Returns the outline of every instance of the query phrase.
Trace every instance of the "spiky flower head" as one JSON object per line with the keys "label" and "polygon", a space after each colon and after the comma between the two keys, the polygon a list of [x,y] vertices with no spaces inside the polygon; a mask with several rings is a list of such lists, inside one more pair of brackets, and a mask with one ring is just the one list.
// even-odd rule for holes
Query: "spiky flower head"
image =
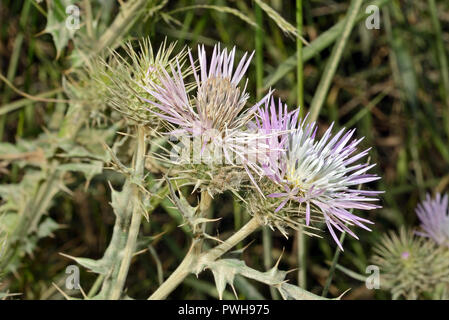
{"label": "spiky flower head", "polygon": [[419,235],[430,238],[440,245],[449,246],[449,216],[448,195],[441,196],[438,192],[433,200],[428,193],[425,200],[416,207],[416,213],[421,223],[420,227],[423,230],[416,233]]}
{"label": "spiky flower head", "polygon": [[[244,109],[250,96],[246,91],[247,79],[243,88],[239,86],[249,66],[253,54],[245,53],[234,69],[236,50],[235,46],[230,52],[226,49],[221,50],[220,45],[215,45],[209,64],[204,46],[198,46],[198,54],[199,68],[196,67],[193,57],[189,50],[189,55],[196,87],[192,94],[186,87],[186,81],[178,61],[170,65],[170,71],[160,70],[158,82],[152,81],[145,88],[151,98],[145,100],[151,105],[158,109],[157,115],[168,123],[170,127],[170,135],[193,138],[193,155],[195,164],[201,164],[203,159],[208,158],[208,168],[226,165],[238,165],[245,169],[250,178],[254,181],[251,171],[261,174],[262,170],[258,165],[257,158],[265,154],[268,147],[257,143],[261,137],[258,133],[247,130],[247,125],[267,96],[250,108]],[[192,162],[190,154],[185,161]],[[195,166],[195,170],[199,170],[202,166]],[[195,162],[197,156],[201,159]],[[190,150],[190,145],[186,147]]]}
{"label": "spiky flower head", "polygon": [[423,293],[428,293],[433,294],[437,290],[437,286],[447,286],[449,283],[449,249],[439,246],[432,240],[421,237],[417,237],[412,230],[407,230],[401,227],[399,234],[392,232],[385,234],[375,247],[372,262],[379,266],[381,275],[380,284],[381,288],[391,291],[394,300],[402,296],[407,299],[417,299],[421,297]]}
{"label": "spiky flower head", "polygon": [[379,179],[378,175],[366,173],[375,165],[363,164],[353,164],[368,154],[369,148],[357,154],[357,147],[363,139],[351,139],[355,131],[342,129],[332,137],[332,124],[321,138],[317,138],[317,127],[315,122],[307,124],[307,118],[298,120],[298,110],[288,113],[286,106],[282,106],[280,102],[277,111],[273,100],[263,108],[259,108],[257,126],[262,130],[280,132],[277,139],[269,139],[268,142],[276,152],[272,152],[263,165],[266,175],[277,187],[278,191],[270,193],[267,197],[276,199],[277,205],[273,214],[291,216],[282,212],[286,207],[287,213],[297,208],[298,216],[304,215],[305,225],[309,226],[312,220],[324,222],[333,238],[338,245],[343,250],[335,232],[334,228],[341,232],[346,232],[358,239],[348,226],[357,226],[370,231],[366,224],[373,223],[352,213],[353,209],[371,210],[380,207],[371,202],[377,201],[378,191],[367,191],[358,189],[359,185]]}
{"label": "spiky flower head", "polygon": [[[153,128],[157,126],[159,119],[151,112],[141,98],[148,97],[148,93],[141,88],[151,82],[157,82],[157,70],[166,69],[170,62],[174,60],[173,53],[175,43],[168,44],[164,41],[158,50],[154,51],[149,39],[139,40],[137,47],[132,41],[123,46],[123,53],[118,50],[111,50],[106,54],[87,60],[84,69],[76,70],[66,84],[66,90],[71,98],[86,104],[90,111],[94,116],[99,114],[104,116],[109,107],[119,112],[123,116],[133,122]],[[175,56],[182,65],[187,53],[183,50]],[[188,68],[183,68],[183,73],[189,73]]]}

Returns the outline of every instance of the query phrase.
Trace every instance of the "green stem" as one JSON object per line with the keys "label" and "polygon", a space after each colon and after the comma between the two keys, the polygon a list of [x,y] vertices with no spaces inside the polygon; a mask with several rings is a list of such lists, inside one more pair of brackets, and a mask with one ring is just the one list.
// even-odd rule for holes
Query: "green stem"
{"label": "green stem", "polygon": [[261,224],[257,218],[252,218],[249,222],[224,242],[210,250],[202,254],[198,255],[198,251],[197,249],[199,241],[195,239],[190,248],[183,261],[171,275],[149,298],[149,300],[159,300],[164,299],[192,272],[198,273],[202,271],[205,265],[217,259],[259,228]]}
{"label": "green stem", "polygon": [[[297,58],[297,103],[301,108],[301,114],[305,113],[304,112],[304,95],[303,72],[303,43],[300,37],[298,36],[296,40]],[[303,31],[303,19],[302,0],[296,0],[296,13],[297,31],[298,35],[302,37]]]}
{"label": "green stem", "polygon": [[101,274],[100,273],[89,291],[87,296],[89,299],[93,297],[97,292],[101,285],[104,279],[105,275]]}
{"label": "green stem", "polygon": [[[138,185],[133,185],[132,192],[132,199],[133,209],[130,227],[126,244],[124,251],[123,257],[117,277],[117,279],[112,288],[110,298],[116,300],[120,298],[128,273],[131,260],[136,248],[136,244],[142,218],[141,199],[141,192]],[[143,177],[145,158],[145,149],[146,145],[145,136],[145,130],[143,126],[138,126],[137,131],[137,146],[134,161],[134,179],[138,178],[139,182]]]}
{"label": "green stem", "polygon": [[[336,251],[335,251],[330,270],[329,271],[329,275],[326,281],[324,288],[323,287],[322,297],[326,297],[329,289],[332,282],[333,276],[334,275],[341,251],[340,247],[337,247]],[[346,232],[343,232],[340,236],[339,240],[341,244],[342,246],[345,239],[346,233]]]}
{"label": "green stem", "polygon": [[299,267],[298,272],[298,284],[301,288],[306,289],[307,285],[307,255],[306,236],[303,230],[302,226],[296,233],[297,244],[297,248],[298,266]]}
{"label": "green stem", "polygon": [[197,250],[198,242],[194,241],[191,246],[188,252],[181,263],[165,282],[147,299],[150,300],[161,300],[166,298],[172,291],[176,289],[183,280],[192,272],[195,259]]}
{"label": "green stem", "polygon": [[438,11],[436,5],[435,0],[429,0],[429,8],[434,31],[435,33],[436,39],[437,54],[439,62],[441,77],[443,86],[443,90],[441,90],[441,94],[444,101],[446,105],[446,109],[444,113],[445,127],[447,135],[449,135],[449,67],[446,54],[445,49],[442,33],[441,25],[438,16]]}
{"label": "green stem", "polygon": [[435,0],[429,0],[429,7],[433,26],[435,33],[438,58],[440,66],[441,74],[443,85],[444,90],[442,91],[444,96],[447,107],[449,108],[449,68],[445,51],[444,47],[444,43],[442,33],[441,25],[438,16]]}
{"label": "green stem", "polygon": [[261,96],[261,92],[263,85],[263,17],[262,10],[258,4],[254,3],[254,8],[256,20],[258,27],[255,32],[255,52],[256,74],[256,95],[259,100]]}
{"label": "green stem", "polygon": [[104,34],[99,38],[95,48],[92,53],[95,54],[101,52],[104,48],[109,47],[114,48],[119,42],[122,37],[134,24],[138,19],[140,15],[144,10],[147,0],[136,0],[127,2],[122,6],[121,10],[117,16],[114,21],[108,28]]}
{"label": "green stem", "polygon": [[93,26],[92,21],[93,23],[92,14],[92,9],[91,5],[90,0],[83,0],[83,2],[86,18],[85,17],[86,24],[86,28],[88,37],[92,39],[94,35],[93,32]]}
{"label": "green stem", "polygon": [[[304,48],[302,61],[304,62],[309,60],[328,47],[340,36],[346,20],[342,20],[326,31]],[[264,89],[267,89],[271,87],[278,81],[284,77],[295,68],[297,60],[296,52],[295,54],[289,57],[273,72],[264,80]],[[392,2],[389,0],[375,0],[367,4],[374,5],[380,8],[386,4]],[[356,22],[359,22],[365,19],[370,14],[362,12],[356,17]]]}
{"label": "green stem", "polygon": [[[297,246],[297,252],[299,269],[298,270],[298,283],[302,288],[306,289],[306,279],[307,275],[306,260],[307,255],[305,241],[306,243],[306,238],[302,228],[296,232]],[[304,114],[304,90],[303,67],[303,44],[300,37],[296,38],[297,56],[297,105],[301,108],[300,110],[301,114]],[[297,31],[299,36],[302,36],[303,32],[303,19],[302,0],[296,0],[296,15]]]}
{"label": "green stem", "polygon": [[209,262],[214,261],[230,250],[233,247],[243,240],[255,231],[261,226],[261,222],[255,216],[239,230],[230,237],[224,242],[205,253],[200,257],[198,266],[201,267],[206,264],[201,262]]}

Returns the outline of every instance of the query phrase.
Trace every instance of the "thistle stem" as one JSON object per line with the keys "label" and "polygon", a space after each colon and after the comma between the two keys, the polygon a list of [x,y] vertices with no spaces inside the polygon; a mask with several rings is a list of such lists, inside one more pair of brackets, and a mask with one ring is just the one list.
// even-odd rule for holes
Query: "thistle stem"
{"label": "thistle stem", "polygon": [[224,242],[205,253],[200,259],[200,264],[202,260],[208,262],[214,261],[230,250],[233,247],[243,240],[255,231],[262,225],[258,218],[254,217],[239,230],[230,237]]}
{"label": "thistle stem", "polygon": [[195,254],[198,243],[194,241],[190,247],[188,252],[181,263],[176,269],[170,276],[147,300],[162,300],[166,298],[170,293],[178,287],[178,285],[193,271],[192,265],[195,259]]}
{"label": "thistle stem", "polygon": [[[126,279],[128,273],[131,260],[136,248],[136,244],[142,218],[141,206],[140,202],[141,200],[139,186],[135,185],[133,187],[133,209],[130,228],[129,231],[126,245],[124,249],[123,259],[117,276],[117,279],[112,288],[111,295],[111,299],[115,300],[120,298]],[[135,155],[135,173],[136,177],[141,178],[143,177],[144,164],[145,158],[145,130],[142,126],[138,126],[137,131],[137,147]]]}
{"label": "thistle stem", "polygon": [[[204,218],[208,218],[211,212],[210,208],[211,209],[212,198],[208,192],[206,191],[202,191],[199,205],[200,215],[200,216]],[[206,232],[206,228],[207,224],[203,223],[201,227],[202,227],[202,233]]]}
{"label": "thistle stem", "polygon": [[224,242],[210,250],[202,254],[198,255],[197,247],[200,242],[194,241],[191,246],[183,261],[167,280],[149,297],[149,300],[159,300],[164,299],[192,272],[198,273],[203,270],[204,266],[220,257],[241,241],[243,240],[259,228],[261,224],[257,218],[253,217],[249,222]]}
{"label": "thistle stem", "polygon": [[300,228],[297,232],[296,236],[297,242],[297,253],[299,269],[298,272],[298,284],[301,288],[306,289],[307,285],[307,254],[306,237],[302,226]]}

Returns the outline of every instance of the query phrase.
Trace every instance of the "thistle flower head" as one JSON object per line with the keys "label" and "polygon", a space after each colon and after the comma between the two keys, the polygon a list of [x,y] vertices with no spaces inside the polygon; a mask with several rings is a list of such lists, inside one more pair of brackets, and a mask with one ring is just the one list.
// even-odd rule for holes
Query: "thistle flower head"
{"label": "thistle flower head", "polygon": [[413,231],[401,228],[399,234],[392,232],[385,234],[375,247],[372,262],[379,266],[381,274],[381,288],[391,291],[394,300],[402,296],[408,299],[417,299],[425,292],[431,293],[435,290],[437,285],[447,285],[449,282],[449,251],[445,247],[440,247],[434,242],[428,239],[421,237],[416,237]]}
{"label": "thistle flower head", "polygon": [[421,223],[420,228],[421,226],[422,231],[416,233],[419,235],[430,238],[440,245],[449,246],[449,216],[448,195],[441,196],[438,192],[436,196],[433,200],[428,193],[425,200],[417,206],[416,213]]}
{"label": "thistle flower head", "polygon": [[[152,81],[144,88],[151,96],[147,102],[159,110],[155,113],[170,125],[170,133],[174,135],[200,139],[200,150],[193,150],[194,155],[213,154],[215,164],[219,166],[223,164],[241,164],[255,183],[249,169],[261,174],[262,170],[255,159],[265,153],[268,147],[258,144],[260,137],[259,133],[246,130],[247,126],[257,110],[267,97],[263,99],[250,108],[245,110],[249,95],[246,91],[246,82],[243,90],[239,85],[250,63],[252,56],[245,53],[234,69],[236,47],[229,51],[225,49],[221,50],[219,45],[215,45],[209,64],[204,46],[199,46],[198,51],[199,69],[196,65],[190,50],[189,55],[195,81],[195,91],[192,95],[188,89],[178,61],[170,65],[170,71],[161,70],[157,73],[159,82]],[[193,143],[195,149],[195,139]]]}
{"label": "thistle flower head", "polygon": [[[124,46],[124,53],[114,50],[110,50],[108,56],[100,56],[88,61],[84,68],[72,76],[66,84],[66,90],[71,98],[85,102],[93,114],[104,114],[108,106],[119,112],[122,116],[136,123],[156,127],[158,119],[142,102],[141,97],[148,97],[148,93],[140,87],[159,80],[155,76],[155,70],[165,69],[173,59],[172,55],[175,44],[168,44],[164,41],[158,50],[154,51],[149,39],[142,39],[136,47],[131,41]],[[175,56],[178,61],[184,61],[187,53],[183,50]],[[183,68],[183,74],[188,73],[188,69]]]}
{"label": "thistle flower head", "polygon": [[272,139],[268,141],[272,149],[285,148],[269,158],[269,162],[263,164],[269,178],[280,187],[280,191],[269,194],[268,197],[276,198],[280,201],[274,213],[280,212],[288,204],[294,204],[303,209],[305,216],[305,224],[309,225],[313,215],[320,217],[325,224],[336,243],[343,249],[335,233],[334,228],[342,232],[347,232],[357,238],[348,226],[355,225],[367,230],[371,230],[364,224],[373,223],[368,220],[357,216],[350,211],[354,209],[370,210],[380,207],[370,202],[378,200],[375,196],[381,192],[375,191],[364,191],[357,188],[358,185],[380,179],[376,175],[367,173],[374,165],[354,163],[368,154],[369,149],[356,154],[357,148],[362,139],[351,139],[355,131],[342,129],[332,137],[332,124],[321,139],[316,137],[317,129],[316,123],[306,123],[307,118],[298,120],[298,112],[288,113],[286,107],[279,106],[277,114],[272,104],[259,111],[259,129],[264,130],[273,129],[282,130],[287,127],[290,131],[276,139]]}

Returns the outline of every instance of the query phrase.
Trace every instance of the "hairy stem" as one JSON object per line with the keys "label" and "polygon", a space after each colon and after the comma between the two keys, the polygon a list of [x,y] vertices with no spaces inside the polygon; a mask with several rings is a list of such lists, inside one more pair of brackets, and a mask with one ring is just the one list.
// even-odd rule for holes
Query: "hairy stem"
{"label": "hairy stem", "polygon": [[191,246],[188,252],[181,263],[165,282],[150,296],[148,300],[161,300],[166,298],[171,292],[177,288],[180,283],[192,272],[195,259],[196,255],[195,253],[197,250],[198,242],[194,241]]}
{"label": "hairy stem", "polygon": [[224,242],[210,250],[199,255],[197,252],[198,240],[194,240],[187,254],[182,262],[172,274],[149,298],[149,300],[159,300],[164,299],[192,272],[198,273],[202,271],[207,264],[217,259],[241,241],[247,237],[259,228],[261,224],[257,218],[252,218],[249,222]]}
{"label": "hairy stem", "polygon": [[[133,254],[134,254],[142,217],[141,206],[141,192],[138,185],[133,185],[132,198],[133,209],[130,227],[126,244],[123,255],[123,257],[117,277],[117,279],[112,288],[111,294],[110,298],[114,300],[119,299],[121,295],[126,279]],[[145,129],[140,125],[137,130],[137,145],[134,162],[135,178],[139,179],[139,180],[143,178],[144,165],[145,159]]]}
{"label": "hairy stem", "polygon": [[261,226],[261,222],[255,216],[251,220],[224,242],[205,253],[201,256],[199,262],[199,266],[204,265],[204,262],[210,262],[216,260],[245,238],[255,231]]}

